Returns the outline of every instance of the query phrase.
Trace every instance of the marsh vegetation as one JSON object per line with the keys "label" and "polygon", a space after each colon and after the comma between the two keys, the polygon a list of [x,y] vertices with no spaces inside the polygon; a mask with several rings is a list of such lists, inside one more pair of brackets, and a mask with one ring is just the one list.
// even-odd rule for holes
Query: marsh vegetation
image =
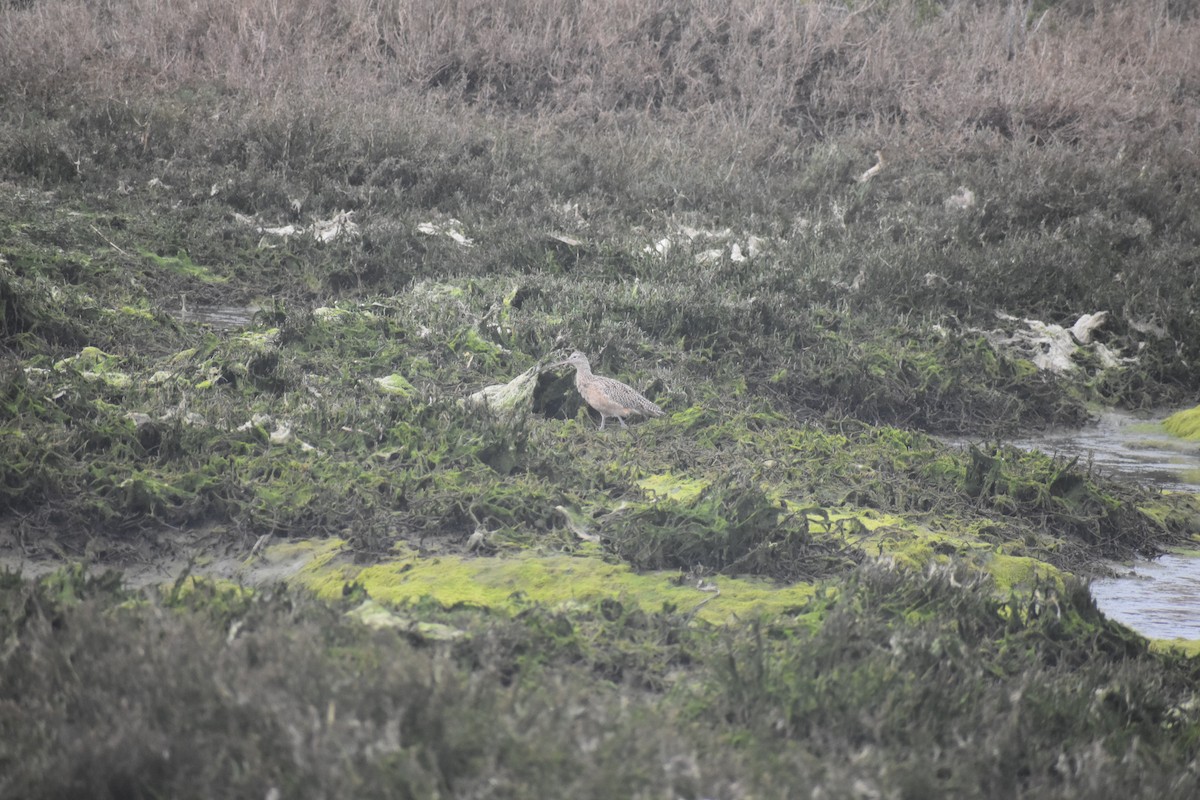
{"label": "marsh vegetation", "polygon": [[[0,541],[7,562],[50,573],[0,578],[0,795],[16,796],[796,797],[1190,797],[1198,767],[1197,661],[1103,618],[1085,585],[1103,562],[1197,543],[1197,501],[1004,442],[1019,432],[1084,423],[1099,406],[1136,410],[1192,404],[1200,387],[1197,277],[1200,260],[1200,21],[1186,3],[922,1],[859,3],[514,0],[510,2],[25,0],[0,7]],[[535,369],[576,349],[662,407],[665,417],[599,431],[566,375]],[[515,414],[465,402],[475,391],[533,374]],[[148,562],[174,566],[172,580],[135,589],[120,574]],[[954,434],[975,444],[948,448],[935,434]]]}

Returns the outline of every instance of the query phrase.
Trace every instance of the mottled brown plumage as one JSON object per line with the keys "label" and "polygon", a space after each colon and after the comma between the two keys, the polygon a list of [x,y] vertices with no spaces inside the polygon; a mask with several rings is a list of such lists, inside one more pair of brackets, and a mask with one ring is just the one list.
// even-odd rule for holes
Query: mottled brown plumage
{"label": "mottled brown plumage", "polygon": [[625,417],[636,415],[651,417],[661,417],[666,413],[658,406],[624,383],[613,379],[593,374],[588,359],[582,352],[575,351],[565,360],[553,364],[549,367],[574,366],[576,370],[575,381],[576,388],[587,404],[601,414],[600,430],[604,428],[607,418],[614,417],[626,428]]}

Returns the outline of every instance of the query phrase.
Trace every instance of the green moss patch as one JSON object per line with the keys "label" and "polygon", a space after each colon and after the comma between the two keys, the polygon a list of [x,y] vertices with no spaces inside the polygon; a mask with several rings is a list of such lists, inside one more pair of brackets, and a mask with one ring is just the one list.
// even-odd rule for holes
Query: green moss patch
{"label": "green moss patch", "polygon": [[406,605],[428,598],[445,607],[468,606],[516,611],[532,603],[552,608],[567,608],[588,605],[604,599],[618,599],[651,612],[667,610],[691,613],[708,622],[723,623],[762,616],[794,613],[804,608],[815,591],[811,584],[776,585],[767,581],[724,577],[684,581],[678,573],[660,572],[635,573],[627,566],[589,557],[522,555],[507,558],[401,557],[362,567],[337,556],[337,550],[321,547],[313,561],[296,575],[297,582],[327,599],[339,598],[352,586],[361,586],[375,600],[393,605]]}
{"label": "green moss patch", "polygon": [[416,392],[415,388],[404,376],[396,373],[387,376],[375,379],[376,383],[380,388],[384,392],[406,398],[410,398],[414,396]]}
{"label": "green moss patch", "polygon": [[696,500],[705,489],[709,486],[710,482],[704,479],[675,476],[670,473],[665,473],[648,476],[637,481],[637,485],[645,491],[653,499],[665,499],[676,502],[685,503]]}
{"label": "green moss patch", "polygon": [[1177,437],[1194,441],[1200,441],[1200,406],[1174,413],[1163,422],[1163,428],[1169,433]]}
{"label": "green moss patch", "polygon": [[143,248],[138,251],[142,256],[157,266],[170,271],[178,276],[194,279],[206,284],[222,284],[228,282],[228,277],[214,273],[209,268],[194,262],[185,250],[179,250],[175,256],[164,256]]}
{"label": "green moss patch", "polygon": [[1152,639],[1149,646],[1151,650],[1155,652],[1182,656],[1189,659],[1200,658],[1200,640],[1194,640],[1172,639],[1168,640],[1160,639]]}
{"label": "green moss patch", "polygon": [[1036,586],[1051,584],[1062,590],[1065,578],[1061,572],[1043,561],[1028,557],[995,553],[987,560],[986,567],[992,577],[999,592],[1006,593],[1028,591]]}

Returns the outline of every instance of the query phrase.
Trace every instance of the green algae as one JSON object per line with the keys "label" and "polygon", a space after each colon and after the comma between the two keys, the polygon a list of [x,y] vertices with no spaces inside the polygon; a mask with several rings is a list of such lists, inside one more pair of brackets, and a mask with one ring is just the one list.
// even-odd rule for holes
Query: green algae
{"label": "green algae", "polygon": [[268,328],[260,331],[245,331],[234,337],[232,341],[233,345],[242,351],[260,355],[272,352],[278,349],[280,338],[280,328]]}
{"label": "green algae", "polygon": [[688,430],[713,422],[713,415],[710,411],[706,411],[702,406],[694,405],[670,414],[670,424],[675,427]]}
{"label": "green algae", "polygon": [[183,277],[195,279],[207,284],[223,284],[228,282],[229,278],[212,272],[209,268],[194,262],[186,250],[179,250],[175,256],[163,256],[144,248],[139,248],[138,253],[156,265]]}
{"label": "green algae", "polygon": [[[93,596],[107,594],[116,595],[124,599],[121,589],[121,576],[119,572],[113,571],[99,573],[88,568],[87,564],[81,561],[75,561],[64,564],[40,579],[39,584],[56,602],[68,606],[76,605]],[[6,568],[5,576],[10,574]]]}
{"label": "green algae", "polygon": [[1062,591],[1064,586],[1064,577],[1062,572],[1046,562],[1031,557],[994,553],[985,562],[986,569],[993,579],[998,592],[1004,594],[1020,591],[1028,591],[1037,586],[1043,586],[1049,583]]}
{"label": "green algae", "polygon": [[[666,606],[686,611],[706,600],[700,617],[713,623],[757,613],[784,612],[801,606],[815,591],[811,583],[774,584],[756,578],[717,576],[696,581],[713,583],[721,591],[710,596],[680,582],[678,572],[655,570],[635,572],[627,565],[605,562],[601,551],[584,549],[577,556],[540,554],[518,550],[514,556],[501,558],[421,557],[409,552],[367,567],[351,563],[343,543],[331,541],[320,546],[308,545],[313,560],[296,574],[297,581],[325,599],[340,597],[349,586],[361,585],[372,598],[394,606],[429,598],[445,606],[464,605],[513,610],[528,602],[562,608],[617,596],[650,612]],[[919,573],[932,564],[950,564],[961,558],[992,578],[998,595],[1027,591],[1048,581],[1062,584],[1061,572],[1036,558],[999,552],[994,545],[950,532],[938,532],[878,511],[807,509],[797,511],[835,537],[871,556]],[[284,557],[282,549],[270,548],[268,558]]]}
{"label": "green algae", "polygon": [[933,565],[967,564],[972,569],[990,576],[999,595],[1025,591],[1052,580],[1061,586],[1064,573],[1042,559],[1018,553],[1025,548],[1021,542],[996,543],[980,538],[977,531],[965,524],[935,530],[896,515],[866,514],[849,514],[843,511],[838,513],[837,518],[853,518],[862,526],[857,533],[847,537],[868,556],[895,564],[911,571],[920,572]]}
{"label": "green algae", "polygon": [[423,640],[444,642],[461,640],[467,637],[466,632],[448,625],[426,621],[399,614],[371,599],[366,600],[345,615],[357,620],[368,627],[375,629],[397,630]]}
{"label": "green algae", "polygon": [[134,379],[129,373],[116,369],[123,359],[93,346],[86,346],[77,355],[57,361],[53,366],[55,371],[61,373],[73,372],[88,381],[103,383],[112,389],[124,389],[130,387]]}
{"label": "green algae", "polygon": [[1200,441],[1200,406],[1180,411],[1173,414],[1163,422],[1163,429],[1174,436],[1192,441]]}
{"label": "green algae", "polygon": [[462,287],[452,283],[429,281],[422,281],[411,288],[411,294],[422,302],[440,306],[453,301],[460,301],[466,298],[468,292]]}
{"label": "green algae", "polygon": [[1152,652],[1177,655],[1190,659],[1200,658],[1200,640],[1174,639],[1149,639],[1149,647]]}
{"label": "green algae", "polygon": [[245,615],[256,597],[257,588],[219,576],[193,574],[194,561],[174,581],[160,585],[157,592],[163,603],[168,607],[199,612],[209,618],[219,620],[228,625]]}
{"label": "green algae", "polygon": [[699,478],[690,478],[677,476],[668,472],[660,474],[651,475],[636,481],[636,485],[649,494],[652,499],[664,499],[679,503],[686,504],[695,501],[711,485],[710,481]]}
{"label": "green algae", "polygon": [[120,361],[119,357],[105,352],[98,347],[87,346],[74,356],[57,361],[54,365],[55,370],[61,372],[68,370],[101,372],[113,369]]}
{"label": "green algae", "polygon": [[875,509],[866,509],[842,507],[833,507],[805,506],[794,499],[788,506],[795,506],[795,512],[805,516],[810,525],[823,527],[827,533],[843,535],[847,541],[857,544],[866,541],[871,533],[884,528],[909,528],[916,530],[916,526],[900,515],[892,514]]}
{"label": "green algae", "polygon": [[466,354],[481,361],[484,365],[491,366],[499,364],[499,358],[504,352],[503,348],[496,344],[483,338],[473,326],[461,330],[451,338],[448,344],[453,351],[460,354]]}
{"label": "green algae", "polygon": [[312,313],[313,317],[320,322],[328,324],[338,325],[350,322],[354,312],[344,308],[324,306],[313,309]]}
{"label": "green algae", "polygon": [[479,558],[403,556],[363,567],[339,557],[338,548],[324,548],[315,552],[313,561],[296,575],[296,582],[326,599],[340,598],[350,586],[362,586],[373,600],[397,607],[427,599],[446,607],[467,606],[516,611],[532,603],[554,608],[572,608],[606,599],[621,599],[649,612],[676,610],[683,613],[694,612],[698,619],[720,624],[763,615],[789,614],[805,607],[815,590],[807,583],[778,586],[767,581],[739,578],[711,578],[700,583],[681,582],[678,572],[636,573],[626,565],[609,563],[598,558],[555,555],[520,554],[510,558],[486,557]]}
{"label": "green algae", "polygon": [[[865,520],[872,524],[869,528],[864,521],[859,535],[849,538],[867,555],[919,572],[934,564],[944,565],[960,561],[965,562],[976,570],[989,571],[993,546],[977,539],[965,528],[932,529],[896,516],[881,519]],[[855,515],[855,519],[862,522],[864,517]]]}
{"label": "green algae", "polygon": [[394,373],[374,380],[381,390],[388,394],[394,395],[405,398],[411,398],[416,396],[417,390],[404,376],[397,373]]}
{"label": "green algae", "polygon": [[134,474],[118,483],[115,488],[121,508],[136,514],[159,514],[168,508],[179,504],[187,494],[173,485],[141,471],[135,471]]}
{"label": "green algae", "polygon": [[1200,495],[1188,492],[1165,492],[1152,500],[1139,504],[1138,511],[1162,529],[1179,531],[1187,535],[1191,542],[1200,542]]}
{"label": "green algae", "polygon": [[141,306],[123,305],[117,310],[120,314],[146,322],[152,322],[156,319],[154,313],[148,308]]}
{"label": "green algae", "polygon": [[[858,559],[854,549],[836,537],[815,535],[810,528],[810,514],[791,511],[786,503],[765,493],[753,480],[726,475],[695,492],[683,492],[681,501],[665,495],[645,504],[631,503],[621,515],[614,515],[605,527],[606,540],[620,557],[636,568],[646,570],[706,568],[727,574],[745,574],[770,577],[784,581],[813,578],[844,568]],[[653,482],[668,488],[677,484],[673,476],[664,483],[660,477]]]}

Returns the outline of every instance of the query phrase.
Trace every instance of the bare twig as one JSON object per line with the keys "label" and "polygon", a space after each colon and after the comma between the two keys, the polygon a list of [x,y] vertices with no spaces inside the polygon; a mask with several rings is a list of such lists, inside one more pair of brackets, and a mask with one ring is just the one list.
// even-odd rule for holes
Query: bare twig
{"label": "bare twig", "polygon": [[109,245],[120,253],[128,258],[134,258],[132,255],[117,245],[110,239],[103,234],[95,225],[88,226]]}

